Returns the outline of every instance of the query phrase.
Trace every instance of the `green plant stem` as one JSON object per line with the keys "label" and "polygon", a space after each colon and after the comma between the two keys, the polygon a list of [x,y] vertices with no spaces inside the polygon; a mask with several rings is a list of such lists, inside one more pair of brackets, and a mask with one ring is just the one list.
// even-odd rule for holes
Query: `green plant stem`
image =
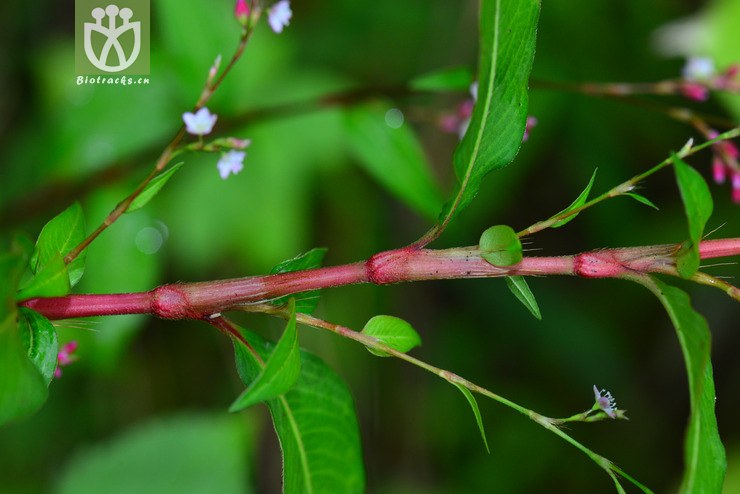
{"label": "green plant stem", "polygon": [[[331,93],[315,98],[256,108],[245,112],[237,117],[225,117],[219,121],[220,128],[227,130],[245,125],[252,122],[302,114],[337,106],[351,106],[377,98],[399,98],[409,96],[428,94],[428,91],[411,89],[408,85],[393,85],[367,86]],[[109,165],[97,170],[77,183],[60,183],[43,187],[32,194],[10,204],[5,213],[0,212],[0,225],[12,225],[27,217],[45,210],[51,204],[69,201],[71,197],[79,197],[98,185],[121,179],[153,150],[148,150],[126,163]],[[621,101],[664,114],[678,121],[692,124],[698,120],[719,126],[730,127],[735,126],[735,122],[712,115],[699,113],[689,108],[675,107],[666,107],[653,102],[633,98],[628,95],[611,95]],[[532,80],[533,89],[563,90],[579,92],[578,85],[538,80]],[[593,96],[611,96],[608,94],[596,92],[585,94]],[[48,201],[48,197],[54,197],[55,201]]]}
{"label": "green plant stem", "polygon": [[714,287],[720,289],[732,298],[740,302],[740,289],[725,281],[702,272],[697,272],[692,276],[691,281],[693,281],[705,285]]}
{"label": "green plant stem", "polygon": [[[577,448],[614,478],[614,474],[618,473],[632,482],[646,493],[653,492],[624,473],[609,460],[591,450],[558,427],[559,419],[550,418],[533,411],[476,384],[454,373],[434,366],[409,355],[398,351],[375,338],[353,330],[349,328],[320,319],[307,314],[298,313],[295,318],[299,323],[316,328],[327,330],[340,336],[353,340],[377,351],[383,352],[432,373],[453,384],[462,386],[470,391],[491,399],[524,415]],[[260,312],[277,316],[287,319],[291,315],[283,308],[266,304],[249,306],[249,312]]]}
{"label": "green plant stem", "polygon": [[[181,125],[176,134],[162,152],[156,162],[154,167],[136,188],[113,209],[99,226],[65,256],[64,261],[68,265],[83,251],[104,231],[126,212],[131,203],[135,200],[152,180],[164,170],[167,165],[171,161],[186,133],[185,126]],[[207,82],[198,101],[191,111],[195,112],[202,108],[208,101],[240,58],[253,31],[251,26],[243,29],[236,50],[230,61],[217,79],[212,83]]]}
{"label": "green plant stem", "polygon": [[[601,96],[622,97],[638,95],[683,95],[683,89],[687,81],[680,79],[673,79],[654,82],[622,83],[605,82],[607,83],[593,82],[569,83],[539,80],[534,79],[531,83],[533,87],[580,93],[591,96]],[[721,85],[712,80],[701,83],[709,90],[733,93],[740,92],[740,83],[725,80]]]}
{"label": "green plant stem", "polygon": [[[240,309],[245,305],[263,303],[280,297],[319,289],[359,283],[385,284],[431,280],[514,276],[573,275],[585,278],[621,278],[633,273],[658,273],[676,276],[675,257],[681,245],[670,244],[653,246],[598,250],[569,256],[541,257],[526,257],[518,264],[506,267],[493,266],[484,259],[477,247],[471,247],[440,250],[405,248],[379,253],[364,262],[270,275],[195,283],[180,283],[164,285],[147,292],[119,294],[75,294],[61,297],[33,298],[18,303],[37,311],[49,319],[59,319],[107,315],[134,314],[151,314],[168,319],[202,319],[217,313]],[[698,247],[701,259],[740,255],[740,238],[702,241]]]}
{"label": "green plant stem", "polygon": [[[673,157],[669,157],[646,171],[614,187],[608,191],[588,201],[580,207],[564,212],[558,214],[546,220],[540,221],[517,233],[520,238],[546,229],[568,217],[576,215],[585,210],[608,199],[621,196],[633,190],[638,183],[657,172],[673,164]],[[720,141],[734,138],[740,136],[740,127],[736,127],[719,135],[715,138],[694,146],[686,146],[675,155],[681,159],[694,154]]]}

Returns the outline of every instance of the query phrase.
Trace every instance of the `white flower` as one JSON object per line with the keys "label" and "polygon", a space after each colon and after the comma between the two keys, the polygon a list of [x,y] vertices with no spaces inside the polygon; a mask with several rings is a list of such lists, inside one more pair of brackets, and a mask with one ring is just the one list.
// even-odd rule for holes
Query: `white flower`
{"label": "white flower", "polygon": [[610,392],[603,389],[600,391],[594,384],[593,389],[596,403],[595,408],[596,406],[608,416],[613,419],[617,418],[618,414],[617,404]]}
{"label": "white flower", "polygon": [[716,73],[714,62],[711,58],[701,57],[689,57],[682,70],[683,79],[690,81],[705,81],[712,78]]}
{"label": "white flower", "polygon": [[224,180],[231,174],[238,174],[243,168],[243,161],[246,156],[245,152],[232,150],[222,155],[217,164],[220,176]]}
{"label": "white flower", "polygon": [[217,115],[213,114],[205,107],[203,107],[194,114],[190,112],[184,113],[182,117],[185,124],[187,132],[191,134],[200,136],[208,134],[212,131],[214,125],[217,119]]}
{"label": "white flower", "polygon": [[276,33],[281,33],[284,27],[288,25],[293,13],[290,8],[290,4],[289,0],[280,0],[269,9],[268,14],[268,21],[272,29]]}

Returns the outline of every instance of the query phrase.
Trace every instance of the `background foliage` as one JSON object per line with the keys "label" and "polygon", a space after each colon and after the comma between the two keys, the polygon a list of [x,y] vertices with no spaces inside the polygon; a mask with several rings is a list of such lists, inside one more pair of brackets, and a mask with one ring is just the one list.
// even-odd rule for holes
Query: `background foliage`
{"label": "background foliage", "polygon": [[[389,104],[403,109],[407,128],[417,132],[434,178],[411,208],[398,199],[404,195],[381,185],[351,129],[367,124],[362,114],[333,107],[284,115],[269,112],[260,119],[241,117],[250,110],[303,100],[337,90],[366,85],[393,85],[439,67],[476,63],[476,2],[381,0],[370,2],[295,2],[292,26],[278,37],[261,26],[241,63],[209,105],[236,134],[252,138],[244,172],[223,183],[217,175],[213,156],[185,156],[186,165],[148,206],[121,220],[90,247],[79,292],[142,291],[173,280],[204,280],[268,272],[276,263],[315,246],[328,246],[325,265],[355,261],[414,240],[427,228],[434,201],[452,188],[451,158],[457,137],[441,134],[435,123],[440,111],[451,111],[466,95],[373,102],[380,115]],[[564,416],[592,405],[591,384],[610,389],[632,420],[572,426],[572,433],[659,492],[675,489],[680,480],[683,436],[689,406],[681,354],[667,315],[647,292],[626,282],[552,278],[530,280],[544,318],[540,323],[511,298],[503,280],[480,280],[324,290],[317,314],[359,330],[373,314],[394,314],[414,324],[424,343],[417,355],[551,416]],[[158,492],[202,492],[206,478],[219,478],[219,492],[274,492],[280,481],[280,454],[264,407],[230,416],[225,411],[243,388],[234,367],[230,342],[205,325],[130,316],[60,324],[60,342],[80,340],[80,358],[51,389],[48,403],[36,416],[0,430],[0,476],[3,492],[98,492],[97,479],[192,475],[190,483],[147,484]],[[80,198],[90,226],[96,224],[140,178],[196,97],[216,53],[230,54],[238,34],[230,1],[153,2],[152,84],[147,87],[77,87],[74,83],[72,2],[5,2],[0,9],[4,72],[0,76],[0,219],[3,233],[18,228],[36,235],[46,220]],[[486,454],[467,404],[453,387],[400,362],[374,358],[361,346],[301,328],[299,339],[347,380],[358,408],[369,492],[514,492],[589,492],[610,490],[609,479],[583,456],[513,412],[480,400],[492,454]],[[527,225],[562,209],[577,195],[598,165],[595,193],[634,175],[681,146],[695,132],[658,114],[615,102],[533,88],[529,110],[541,121],[515,163],[484,183],[478,196],[439,241],[439,246],[472,245],[490,224]],[[709,35],[691,46],[700,54],[713,53],[719,66],[739,59],[740,47],[725,23],[740,2],[655,1],[648,10],[637,0],[608,5],[580,1],[545,3],[541,14],[533,79],[563,81],[642,81],[677,76],[683,59],[661,57],[651,50],[652,32],[667,22],[703,11]],[[642,191],[662,209],[659,213],[631,201],[610,202],[583,214],[560,230],[538,234],[532,247],[552,255],[601,247],[673,242],[684,237],[685,225],[674,179],[667,172],[651,178]],[[740,489],[740,431],[735,420],[740,369],[734,351],[740,344],[736,305],[711,290],[683,285],[707,320],[712,331],[718,419],[729,460],[727,493]],[[740,236],[737,207],[730,203],[728,190],[713,188],[715,211],[706,230],[725,224],[722,236]],[[275,341],[284,323],[254,316],[243,321]],[[721,114],[738,103],[712,100],[706,109]],[[709,153],[690,160],[708,176]],[[739,268],[730,265],[715,272],[738,276]],[[408,154],[417,155],[415,145],[404,141]]]}

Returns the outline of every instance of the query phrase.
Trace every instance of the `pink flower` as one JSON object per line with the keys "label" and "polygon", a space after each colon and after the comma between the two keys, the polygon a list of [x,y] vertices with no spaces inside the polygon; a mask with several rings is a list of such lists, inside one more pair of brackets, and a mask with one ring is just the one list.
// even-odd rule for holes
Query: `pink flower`
{"label": "pink flower", "polygon": [[723,147],[725,152],[729,155],[730,158],[737,160],[740,156],[740,152],[735,144],[731,141],[727,140],[722,142]]}
{"label": "pink flower", "polygon": [[458,117],[456,115],[448,114],[443,114],[439,119],[439,126],[443,132],[448,133],[456,133],[460,122]]}
{"label": "pink flower", "polygon": [[195,113],[188,112],[184,113],[182,117],[185,124],[187,132],[194,135],[202,136],[210,133],[217,119],[217,115],[213,114],[205,107],[203,107]]}
{"label": "pink flower", "polygon": [[250,14],[250,10],[249,6],[245,0],[237,0],[234,13],[236,18],[242,25],[246,25],[248,19]]}
{"label": "pink flower", "polygon": [[289,25],[292,13],[289,0],[280,0],[269,9],[268,14],[268,21],[272,29],[276,33],[281,33],[284,27]]}
{"label": "pink flower", "polygon": [[600,392],[595,385],[593,387],[596,403],[594,407],[595,409],[597,407],[613,419],[617,418],[617,406],[615,401],[610,392],[603,389]]}
{"label": "pink flower", "polygon": [[732,87],[735,80],[740,73],[740,63],[734,63],[729,66],[723,73],[713,79],[713,83],[714,87],[718,89],[722,89],[730,91],[737,91],[737,86]]}
{"label": "pink flower", "polygon": [[680,88],[682,94],[687,98],[696,101],[706,101],[709,96],[709,89],[701,83],[693,82],[684,82]]}
{"label": "pink flower", "polygon": [[732,199],[736,204],[740,204],[740,171],[733,171],[731,180],[732,192]]}
{"label": "pink flower", "polygon": [[[740,171],[737,160],[740,155],[740,151],[736,145],[730,140],[723,140],[712,145],[714,156],[712,162],[712,173],[714,181],[718,184],[723,184],[726,180],[729,172],[732,182],[732,186],[733,190],[732,195],[734,202],[740,202],[740,192],[736,192],[740,185],[740,179],[735,178],[736,175],[740,175]],[[716,139],[719,134],[715,129],[710,129],[706,134],[707,139]]]}
{"label": "pink flower", "polygon": [[243,168],[243,161],[246,156],[245,152],[232,150],[227,153],[224,153],[218,162],[217,165],[219,172],[221,178],[225,180],[231,174],[238,174]]}
{"label": "pink flower", "polygon": [[70,341],[61,347],[58,353],[57,359],[58,363],[57,367],[54,372],[54,377],[58,379],[62,376],[62,372],[61,367],[68,366],[78,359],[74,354],[79,344],[75,341]]}
{"label": "pink flower", "polygon": [[535,127],[538,123],[538,119],[534,116],[529,115],[526,120],[525,131],[523,135],[522,142],[526,142],[528,140],[531,129]]}
{"label": "pink flower", "polygon": [[723,184],[726,179],[726,166],[722,159],[716,156],[712,160],[712,172],[715,183],[719,184]]}

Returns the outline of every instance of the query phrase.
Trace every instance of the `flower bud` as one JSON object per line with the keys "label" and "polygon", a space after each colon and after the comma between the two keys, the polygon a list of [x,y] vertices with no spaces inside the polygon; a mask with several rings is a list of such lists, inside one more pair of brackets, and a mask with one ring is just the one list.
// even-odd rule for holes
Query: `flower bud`
{"label": "flower bud", "polygon": [[237,0],[234,13],[236,18],[242,26],[246,26],[250,15],[250,9],[248,4],[246,0]]}

